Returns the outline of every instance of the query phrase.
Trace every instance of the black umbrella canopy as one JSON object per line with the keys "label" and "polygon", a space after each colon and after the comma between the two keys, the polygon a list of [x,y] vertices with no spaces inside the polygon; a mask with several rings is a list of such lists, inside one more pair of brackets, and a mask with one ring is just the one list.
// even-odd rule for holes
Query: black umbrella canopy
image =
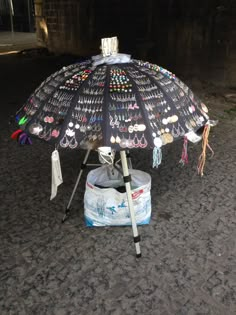
{"label": "black umbrella canopy", "polygon": [[170,72],[154,64],[133,59],[126,63],[107,64],[105,63],[94,67],[94,60],[90,59],[83,62],[70,65],[49,76],[34,92],[17,114],[17,121],[26,135],[37,137],[62,148],[79,149],[96,149],[101,146],[108,146],[115,150],[139,148],[139,149],[159,147],[182,137],[190,131],[196,131],[207,123],[208,118],[206,106],[199,100],[185,84]]}

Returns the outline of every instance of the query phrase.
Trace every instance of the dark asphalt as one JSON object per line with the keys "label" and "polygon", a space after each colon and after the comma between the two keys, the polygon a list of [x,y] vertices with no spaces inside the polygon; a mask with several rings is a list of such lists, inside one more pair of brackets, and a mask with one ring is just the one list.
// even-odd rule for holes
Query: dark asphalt
{"label": "dark asphalt", "polygon": [[[215,152],[214,157],[206,162],[205,177],[199,178],[196,172],[197,160],[201,150],[201,144],[189,146],[189,165],[184,168],[178,166],[182,148],[179,142],[164,148],[162,166],[157,171],[151,168],[151,154],[145,151],[133,157],[134,167],[150,173],[152,177],[152,217],[150,225],[138,227],[142,238],[141,246],[143,258],[136,260],[131,227],[85,228],[83,216],[83,195],[86,176],[83,176],[81,188],[76,194],[70,219],[62,226],[61,219],[73,186],[84,152],[80,151],[60,151],[64,183],[59,189],[57,197],[50,203],[50,157],[53,149],[45,143],[35,141],[32,146],[19,147],[10,137],[15,128],[13,124],[9,124],[9,118],[23,103],[34,89],[50,74],[65,65],[75,61],[74,57],[34,56],[10,55],[12,56],[0,56],[0,127],[0,311],[0,315],[22,315],[27,314],[70,315],[195,315],[199,314],[224,315],[236,315],[236,241],[235,177],[236,161],[235,132],[236,120],[223,111],[236,105],[226,103],[220,95],[219,89],[211,87],[217,94],[212,94],[201,86],[197,89],[211,110],[209,115],[220,120],[219,125],[212,130],[209,141]],[[91,160],[96,161],[97,156],[94,152]]]}

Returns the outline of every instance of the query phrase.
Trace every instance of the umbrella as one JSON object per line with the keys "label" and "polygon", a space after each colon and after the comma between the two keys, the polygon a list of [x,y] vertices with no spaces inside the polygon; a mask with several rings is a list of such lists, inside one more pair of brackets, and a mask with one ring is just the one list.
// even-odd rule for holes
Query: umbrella
{"label": "umbrella", "polygon": [[[83,149],[87,151],[83,165],[86,164],[90,150],[96,150],[101,147],[109,147],[113,150],[120,151],[121,160],[131,216],[137,255],[140,255],[139,241],[134,214],[132,210],[132,201],[130,185],[130,178],[126,158],[126,151],[132,149],[153,149],[154,155],[154,167],[160,163],[161,147],[187,135],[195,135],[200,128],[206,125],[209,119],[207,107],[193,93],[189,87],[168,70],[149,62],[133,59],[128,55],[117,53],[117,42],[116,38],[102,40],[102,55],[96,56],[82,62],[73,64],[63,68],[49,76],[32,94],[24,105],[17,113],[16,118],[20,127],[12,136],[23,144],[31,144],[31,136],[36,137],[53,145],[57,148],[70,149]],[[69,206],[72,200],[80,178],[79,175],[70,201]]]}

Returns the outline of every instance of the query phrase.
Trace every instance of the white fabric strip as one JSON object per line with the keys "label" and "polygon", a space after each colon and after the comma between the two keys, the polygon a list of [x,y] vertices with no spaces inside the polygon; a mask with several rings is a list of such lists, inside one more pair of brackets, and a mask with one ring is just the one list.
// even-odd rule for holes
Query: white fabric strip
{"label": "white fabric strip", "polygon": [[103,56],[102,54],[98,55],[92,57],[93,62],[93,66],[97,66],[105,63],[106,64],[126,63],[132,62],[131,61],[131,55],[119,53],[115,54],[117,55],[112,55],[104,57]]}
{"label": "white fabric strip", "polygon": [[57,189],[60,184],[63,183],[61,168],[59,154],[57,150],[55,150],[52,152],[51,159],[52,172],[51,177],[51,195],[50,200],[51,200],[56,197],[57,193]]}

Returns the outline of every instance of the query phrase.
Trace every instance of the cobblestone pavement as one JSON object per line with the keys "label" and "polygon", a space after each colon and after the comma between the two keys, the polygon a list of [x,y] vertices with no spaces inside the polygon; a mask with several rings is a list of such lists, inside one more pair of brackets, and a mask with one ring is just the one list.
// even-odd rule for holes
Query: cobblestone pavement
{"label": "cobblestone pavement", "polygon": [[[218,89],[213,93],[198,87],[197,91],[210,107],[212,118],[220,119],[218,126],[211,130],[210,142],[215,152],[214,158],[207,160],[204,178],[197,177],[196,168],[197,160],[201,150],[201,144],[189,146],[189,165],[183,168],[177,166],[182,148],[181,143],[174,143],[164,149],[163,163],[157,171],[151,168],[151,152],[143,151],[133,157],[134,167],[149,172],[152,177],[152,217],[150,225],[140,227],[142,258],[136,260],[131,227],[86,228],[84,224],[83,213],[83,196],[86,173],[73,203],[71,217],[62,226],[60,222],[74,183],[84,152],[75,152],[61,151],[60,155],[64,178],[64,184],[60,187],[56,198],[50,203],[50,156],[53,148],[42,142],[35,141],[33,146],[20,147],[9,137],[14,127],[8,124],[8,119],[45,77],[64,63],[55,57],[39,57],[35,59],[16,56],[0,56],[1,76],[1,87],[0,182],[0,232],[1,236],[0,249],[0,315],[44,314],[53,315],[135,315],[231,315],[236,314],[236,248],[235,175],[236,161],[235,132],[236,118],[223,110],[232,108],[235,104],[226,102]],[[92,161],[98,160],[95,152],[92,156]]]}

